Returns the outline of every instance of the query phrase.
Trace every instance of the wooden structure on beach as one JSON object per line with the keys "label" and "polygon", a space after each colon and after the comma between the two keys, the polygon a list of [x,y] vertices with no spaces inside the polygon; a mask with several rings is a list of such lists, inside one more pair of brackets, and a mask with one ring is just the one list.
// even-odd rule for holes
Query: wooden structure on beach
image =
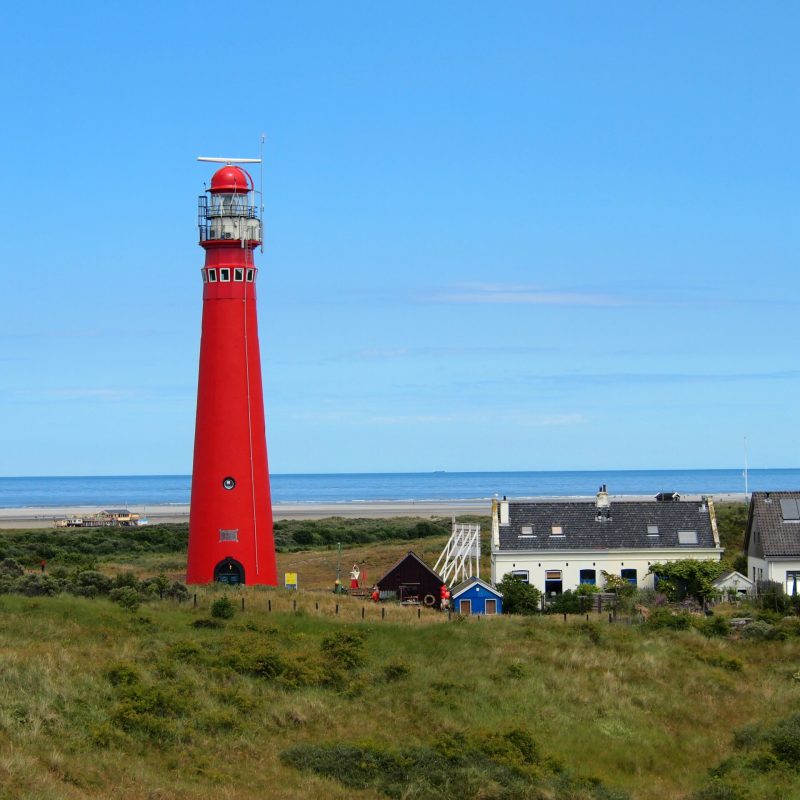
{"label": "wooden structure on beach", "polygon": [[84,515],[71,515],[54,519],[55,527],[61,528],[74,527],[119,527],[136,526],[144,522],[138,514],[126,509],[109,509],[92,514]]}

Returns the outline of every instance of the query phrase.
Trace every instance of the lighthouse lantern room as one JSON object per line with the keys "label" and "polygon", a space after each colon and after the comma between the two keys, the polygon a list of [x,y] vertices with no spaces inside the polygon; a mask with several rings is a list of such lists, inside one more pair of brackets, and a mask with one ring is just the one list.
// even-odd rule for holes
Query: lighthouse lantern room
{"label": "lighthouse lantern room", "polygon": [[262,243],[262,228],[252,177],[238,163],[259,163],[252,159],[199,159],[206,161],[225,161],[213,176],[209,188],[199,199],[199,240],[205,251],[205,263],[201,271],[203,286],[203,305],[190,520],[187,581],[193,584],[215,582],[277,585],[264,415],[255,287],[257,275],[253,251]]}

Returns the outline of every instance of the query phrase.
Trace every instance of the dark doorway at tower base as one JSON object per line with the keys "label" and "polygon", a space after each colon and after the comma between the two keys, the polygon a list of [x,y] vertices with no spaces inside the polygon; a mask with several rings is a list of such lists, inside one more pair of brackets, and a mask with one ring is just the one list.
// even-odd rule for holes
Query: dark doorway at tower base
{"label": "dark doorway at tower base", "polygon": [[243,566],[236,560],[229,558],[218,563],[214,570],[214,581],[231,585],[239,585],[245,583],[245,574]]}

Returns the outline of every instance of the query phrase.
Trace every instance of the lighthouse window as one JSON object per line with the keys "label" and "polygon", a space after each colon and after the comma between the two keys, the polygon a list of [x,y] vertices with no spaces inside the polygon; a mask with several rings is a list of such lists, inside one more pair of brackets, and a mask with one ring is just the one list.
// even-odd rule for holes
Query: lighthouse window
{"label": "lighthouse window", "polygon": [[212,268],[211,268],[207,270],[208,276],[208,281],[211,282],[216,282],[217,280],[217,273],[216,269]]}
{"label": "lighthouse window", "polygon": [[242,282],[244,279],[244,270],[241,268],[234,268],[234,282]]}
{"label": "lighthouse window", "polygon": [[202,279],[204,283],[208,281],[207,273],[205,269],[202,269],[201,271]]}
{"label": "lighthouse window", "polygon": [[220,282],[230,282],[230,269],[226,268],[220,268]]}
{"label": "lighthouse window", "polygon": [[247,276],[246,278],[247,282],[253,282],[254,280],[254,276],[255,270],[251,268],[247,268]]}

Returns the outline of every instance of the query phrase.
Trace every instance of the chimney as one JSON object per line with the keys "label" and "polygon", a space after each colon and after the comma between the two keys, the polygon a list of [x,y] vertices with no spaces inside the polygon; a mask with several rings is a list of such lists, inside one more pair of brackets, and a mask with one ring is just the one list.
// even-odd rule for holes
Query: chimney
{"label": "chimney", "polygon": [[500,503],[500,525],[509,525],[509,504],[505,496]]}
{"label": "chimney", "polygon": [[607,490],[606,484],[601,485],[596,497],[596,505],[597,509],[610,509],[610,499]]}

